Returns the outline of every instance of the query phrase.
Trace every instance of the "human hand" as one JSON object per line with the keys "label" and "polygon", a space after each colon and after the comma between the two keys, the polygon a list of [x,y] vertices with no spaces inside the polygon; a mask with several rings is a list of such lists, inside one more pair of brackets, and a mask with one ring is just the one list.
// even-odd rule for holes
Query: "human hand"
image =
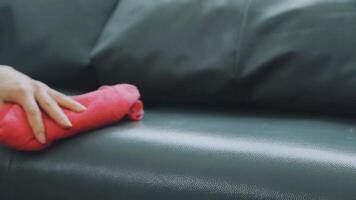
{"label": "human hand", "polygon": [[0,108],[3,103],[9,102],[19,104],[24,110],[35,137],[42,144],[46,143],[45,130],[42,119],[41,109],[46,113],[63,128],[71,128],[72,124],[62,110],[60,106],[64,107],[75,112],[82,112],[87,109],[83,106],[69,97],[60,93],[52,89],[42,82],[34,80],[22,73],[8,66],[0,65]]}

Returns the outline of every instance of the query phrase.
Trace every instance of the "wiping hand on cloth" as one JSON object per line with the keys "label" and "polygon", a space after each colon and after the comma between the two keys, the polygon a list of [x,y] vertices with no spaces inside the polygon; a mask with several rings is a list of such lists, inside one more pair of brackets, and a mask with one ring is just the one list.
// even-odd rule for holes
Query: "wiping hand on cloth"
{"label": "wiping hand on cloth", "polygon": [[0,106],[0,142],[10,147],[18,150],[29,151],[41,150],[48,146],[56,140],[69,137],[82,132],[100,127],[117,122],[126,116],[131,120],[138,121],[142,119],[144,114],[142,102],[139,100],[140,94],[138,90],[135,86],[128,84],[120,84],[113,86],[104,86],[95,91],[85,94],[71,97],[87,109],[79,112],[72,109],[61,108],[63,112],[71,123],[71,127],[64,127],[57,122],[47,113],[41,110],[41,116],[45,132],[45,142],[40,142],[36,137],[28,119],[28,115],[25,110],[20,104],[12,103],[6,103]]}

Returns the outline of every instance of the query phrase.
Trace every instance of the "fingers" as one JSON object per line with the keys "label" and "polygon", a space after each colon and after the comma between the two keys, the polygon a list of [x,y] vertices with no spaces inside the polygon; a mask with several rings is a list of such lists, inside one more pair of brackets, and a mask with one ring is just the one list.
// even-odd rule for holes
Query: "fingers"
{"label": "fingers", "polygon": [[54,99],[59,105],[75,112],[84,112],[86,109],[86,107],[81,104],[77,102],[71,98],[56,91],[52,89],[50,89],[50,93],[51,95]]}
{"label": "fingers", "polygon": [[43,121],[40,106],[44,112],[45,112],[57,123],[64,128],[68,128],[72,127],[71,122],[63,111],[60,106],[62,106],[76,112],[82,112],[86,110],[84,106],[70,98],[50,88],[46,85],[38,81],[33,81],[29,82],[23,81],[27,83],[15,84],[17,86],[10,88],[6,96],[0,99],[0,108],[5,100],[7,102],[12,102],[20,104],[25,112],[29,123],[33,131],[34,136],[39,143],[46,144],[45,127]]}
{"label": "fingers", "polygon": [[73,126],[72,125],[68,118],[64,113],[55,100],[51,97],[49,95],[45,89],[39,89],[36,93],[36,98],[39,104],[44,111],[55,121],[64,128],[70,128]]}
{"label": "fingers", "polygon": [[34,97],[31,95],[26,95],[20,103],[23,108],[25,112],[30,125],[32,128],[35,137],[40,143],[44,144],[46,143],[45,130],[42,119],[42,117],[40,109],[37,104]]}

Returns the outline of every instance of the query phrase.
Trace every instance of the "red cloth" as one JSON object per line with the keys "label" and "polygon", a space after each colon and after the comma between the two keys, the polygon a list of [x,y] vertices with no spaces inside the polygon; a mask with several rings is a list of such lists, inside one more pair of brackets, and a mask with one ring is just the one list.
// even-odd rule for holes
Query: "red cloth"
{"label": "red cloth", "polygon": [[68,137],[84,131],[104,126],[118,121],[126,116],[135,121],[141,120],[143,116],[143,103],[139,100],[140,96],[138,89],[135,86],[126,84],[120,84],[113,86],[104,86],[93,92],[72,97],[77,101],[87,107],[86,112],[78,113],[63,109],[74,126],[70,129],[63,129],[46,114],[44,112],[42,115],[46,131],[46,144],[40,144],[33,135],[32,130],[28,122],[25,114],[23,110],[19,105],[13,104],[6,104],[0,108],[0,142],[5,144],[10,147],[18,150],[31,151],[40,150],[46,147],[56,140]]}

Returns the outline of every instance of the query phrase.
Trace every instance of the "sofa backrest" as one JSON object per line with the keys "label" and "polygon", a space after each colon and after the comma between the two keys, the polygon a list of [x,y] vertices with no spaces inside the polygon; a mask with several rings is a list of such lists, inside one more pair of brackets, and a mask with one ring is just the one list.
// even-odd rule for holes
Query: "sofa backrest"
{"label": "sofa backrest", "polygon": [[93,47],[95,46],[105,24],[117,2],[116,0],[55,0],[51,1],[41,0],[22,1],[20,0],[0,0],[0,64],[10,65],[27,74],[35,78],[50,84],[61,84],[69,82],[88,81],[85,79],[96,80],[94,74],[89,73],[89,67],[91,60],[90,54]]}
{"label": "sofa backrest", "polygon": [[55,83],[76,81],[93,83],[97,85],[124,82],[135,84],[140,88],[145,100],[154,102],[197,103],[223,103],[259,105],[280,108],[292,108],[321,111],[329,110],[347,112],[356,104],[356,22],[356,0],[310,0],[306,1],[284,0],[181,0],[177,1],[153,0],[57,1],[56,3],[39,0],[24,3],[17,0],[3,0],[0,4],[0,63],[18,66],[20,70],[46,81]]}

